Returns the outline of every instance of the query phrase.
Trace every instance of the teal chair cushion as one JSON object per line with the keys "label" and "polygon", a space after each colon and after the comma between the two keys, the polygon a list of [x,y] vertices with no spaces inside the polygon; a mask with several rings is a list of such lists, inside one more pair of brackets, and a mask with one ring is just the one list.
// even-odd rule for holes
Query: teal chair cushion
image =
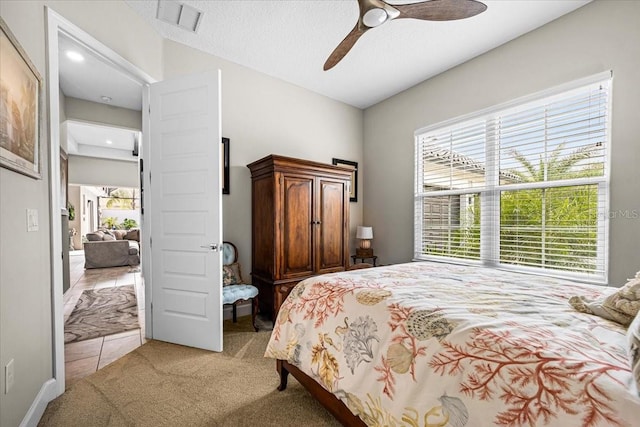
{"label": "teal chair cushion", "polygon": [[246,284],[237,284],[223,287],[223,304],[231,304],[239,300],[244,300],[256,297],[258,294],[258,290],[255,286]]}

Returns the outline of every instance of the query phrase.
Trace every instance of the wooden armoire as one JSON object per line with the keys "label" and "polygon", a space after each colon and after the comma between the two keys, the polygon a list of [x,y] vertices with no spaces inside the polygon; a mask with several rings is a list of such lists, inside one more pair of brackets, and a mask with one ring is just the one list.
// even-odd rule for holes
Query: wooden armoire
{"label": "wooden armoire", "polygon": [[252,179],[252,283],[259,288],[260,311],[275,318],[280,306],[293,287],[300,281],[315,275],[346,270],[348,266],[349,248],[349,190],[351,171],[347,168],[275,155],[270,155],[248,165]]}

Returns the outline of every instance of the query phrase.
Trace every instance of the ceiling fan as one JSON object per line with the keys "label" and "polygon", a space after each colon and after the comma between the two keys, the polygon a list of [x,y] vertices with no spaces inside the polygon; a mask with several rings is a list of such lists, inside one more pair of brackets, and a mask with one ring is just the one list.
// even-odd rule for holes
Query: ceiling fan
{"label": "ceiling fan", "polygon": [[479,1],[471,0],[432,0],[408,4],[392,5],[382,0],[358,0],[360,11],[358,21],[353,29],[335,49],[324,64],[324,71],[328,70],[335,66],[350,50],[361,36],[367,31],[395,19],[409,18],[436,21],[458,20],[474,16],[486,10],[487,6]]}

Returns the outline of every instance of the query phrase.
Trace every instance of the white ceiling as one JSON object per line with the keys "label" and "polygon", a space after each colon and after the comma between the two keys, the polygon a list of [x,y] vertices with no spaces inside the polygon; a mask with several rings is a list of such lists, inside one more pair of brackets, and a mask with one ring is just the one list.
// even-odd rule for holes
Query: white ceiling
{"label": "white ceiling", "polygon": [[[77,41],[62,33],[59,37],[59,77],[60,87],[65,96],[105,104],[110,106],[142,111],[142,85],[129,77]],[[133,130],[72,120],[65,121],[67,139],[66,143],[67,153],[73,155],[132,161],[138,161],[132,153],[138,132]],[[75,62],[66,57],[69,50],[82,55],[83,61]],[[100,98],[107,95],[111,100],[106,102]]]}
{"label": "white ceiling", "polygon": [[[59,66],[60,86],[65,96],[96,102],[139,111],[142,109],[142,85],[106,62],[101,58],[78,42],[61,33],[59,39]],[[79,62],[75,62],[68,58],[66,52],[71,51],[81,54],[85,60]],[[101,99],[103,95],[111,98],[111,102],[106,102]]]}
{"label": "white ceiling", "polygon": [[[329,71],[323,71],[323,64],[332,51],[354,26],[358,17],[358,4],[356,0],[216,0],[187,0],[183,2],[205,12],[196,34],[156,19],[158,0],[125,0],[128,5],[136,11],[164,37],[190,46],[360,108],[365,108],[549,22],[584,5],[592,0],[521,0],[517,1],[482,0],[489,7],[486,11],[474,17],[457,21],[440,22],[405,19],[391,21],[369,31],[361,37],[354,47],[338,65]],[[416,2],[411,0],[397,1],[387,3],[403,4]]]}
{"label": "white ceiling", "polygon": [[[321,69],[328,56],[354,25],[358,14],[357,0],[285,0],[253,1],[247,0],[185,1],[205,13],[196,35],[156,19],[157,0],[126,0],[129,5],[140,14],[164,37],[183,43],[360,108],[365,108],[588,3],[588,0],[538,1],[486,1],[487,11],[475,17],[460,21],[434,22],[403,19],[390,22],[367,32],[337,66],[326,72]],[[142,86],[79,43],[61,33],[59,43],[60,85],[65,96],[103,103],[102,96],[113,98],[108,105],[141,111],[142,105]],[[131,154],[137,133],[129,130],[70,121],[67,125],[69,154],[136,161]],[[65,56],[69,49],[84,55],[84,61],[75,64]]]}

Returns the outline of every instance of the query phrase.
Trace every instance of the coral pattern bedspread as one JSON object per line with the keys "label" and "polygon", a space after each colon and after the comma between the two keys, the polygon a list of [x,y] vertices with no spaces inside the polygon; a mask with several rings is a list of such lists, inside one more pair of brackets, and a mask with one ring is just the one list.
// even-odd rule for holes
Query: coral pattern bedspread
{"label": "coral pattern bedspread", "polygon": [[265,356],[289,361],[339,398],[368,425],[373,426],[616,426],[640,426],[640,400],[635,390],[625,345],[625,329],[616,323],[574,311],[566,301],[573,295],[599,296],[607,288],[575,284],[563,280],[476,267],[419,262],[314,277],[299,283],[281,307]]}

